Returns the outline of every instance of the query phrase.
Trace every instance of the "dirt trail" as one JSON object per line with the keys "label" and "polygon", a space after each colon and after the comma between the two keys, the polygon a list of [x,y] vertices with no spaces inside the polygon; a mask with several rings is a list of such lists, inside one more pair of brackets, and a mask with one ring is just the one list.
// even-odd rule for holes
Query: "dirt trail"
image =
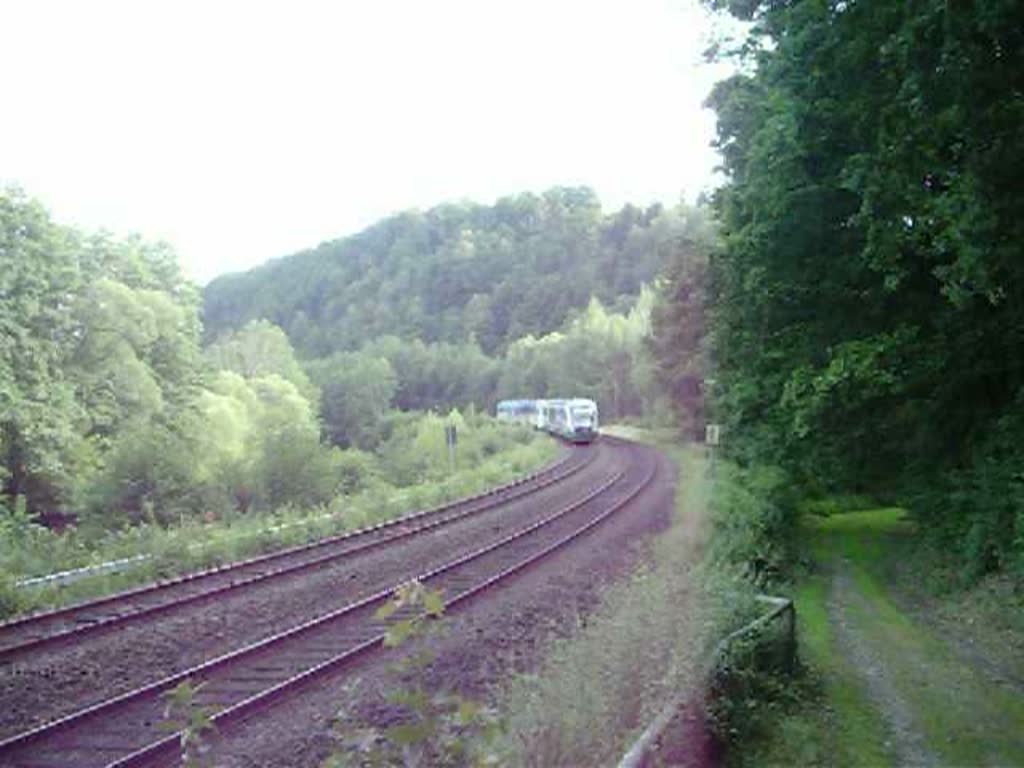
{"label": "dirt trail", "polygon": [[[842,764],[857,765],[891,761],[898,766],[1024,766],[1024,699],[1015,687],[998,680],[976,659],[967,659],[958,645],[987,641],[986,628],[961,621],[954,629],[935,624],[940,616],[955,611],[957,603],[912,598],[917,582],[893,576],[893,568],[905,557],[916,531],[899,508],[887,508],[845,513],[805,523],[811,533],[812,550],[824,577],[820,619],[827,623],[832,647],[822,646],[819,661],[840,683],[835,701],[847,716],[838,729],[844,735]],[[865,761],[864,750],[880,744],[885,748]]]}
{"label": "dirt trail", "polygon": [[890,743],[886,745],[892,749],[898,766],[937,766],[942,764],[927,747],[926,739],[917,722],[912,708],[893,683],[894,674],[888,667],[892,662],[882,656],[850,616],[850,608],[855,605],[868,615],[870,607],[851,577],[848,564],[838,557],[834,564],[828,608],[830,621],[839,648],[861,674],[868,696],[881,715],[889,731]]}

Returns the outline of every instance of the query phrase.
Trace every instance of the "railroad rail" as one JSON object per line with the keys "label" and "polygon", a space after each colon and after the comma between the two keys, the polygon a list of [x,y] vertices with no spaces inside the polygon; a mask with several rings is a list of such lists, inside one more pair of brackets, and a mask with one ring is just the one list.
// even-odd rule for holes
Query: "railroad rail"
{"label": "railroad rail", "polygon": [[538,491],[563,480],[588,466],[596,457],[595,451],[568,451],[561,457],[541,470],[480,494],[364,528],[171,579],[157,582],[42,613],[32,614],[0,624],[0,662],[16,655],[78,641],[88,635],[169,613],[181,608],[270,581],[288,577],[407,538],[448,525]]}
{"label": "railroad rail", "polygon": [[[389,599],[398,583],[369,596],[280,633],[0,742],[0,765],[93,768],[119,768],[156,764],[175,754],[181,733],[169,734],[161,728],[163,702],[160,695],[186,679],[204,683],[196,702],[217,708],[213,719],[221,728],[245,718],[382,646],[386,623],[374,617],[377,608]],[[414,576],[444,593],[448,609],[455,608],[581,537],[636,498],[651,483],[658,466],[647,450],[632,448],[625,451],[630,463],[576,500],[515,531],[431,570]]]}

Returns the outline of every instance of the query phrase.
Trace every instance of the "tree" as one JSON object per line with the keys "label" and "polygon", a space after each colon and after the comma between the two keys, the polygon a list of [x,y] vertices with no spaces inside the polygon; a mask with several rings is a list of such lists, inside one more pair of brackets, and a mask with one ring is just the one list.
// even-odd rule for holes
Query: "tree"
{"label": "tree", "polygon": [[653,363],[652,376],[668,396],[684,433],[696,439],[702,438],[705,419],[705,381],[711,377],[708,343],[708,258],[714,246],[714,235],[707,212],[696,209],[688,215],[684,234],[674,244],[673,252],[665,267],[657,287],[658,295],[651,317],[652,330],[647,339]]}
{"label": "tree", "polygon": [[310,373],[322,388],[322,412],[326,437],[333,444],[344,447],[353,446],[363,449],[374,448],[381,439],[380,429],[396,391],[395,373],[387,359],[362,353],[342,353],[309,365]]}
{"label": "tree", "polygon": [[299,363],[287,336],[279,327],[266,320],[253,320],[236,332],[229,332],[207,347],[205,355],[210,365],[216,370],[230,370],[250,379],[274,374],[288,380],[314,405],[319,402],[319,393]]}
{"label": "tree", "polygon": [[989,439],[998,425],[1007,430],[1024,384],[1020,339],[1024,333],[1023,195],[1012,171],[1024,160],[1016,132],[1024,113],[1024,46],[1018,2],[952,4],[935,0],[846,3],[800,0],[793,2],[714,2],[755,21],[754,38],[743,48],[757,67],[717,85],[709,101],[718,114],[719,140],[730,182],[716,197],[725,242],[711,262],[719,409],[730,427],[730,448],[737,459],[779,461],[804,482],[917,498],[917,512],[984,568],[1022,554],[1018,528],[993,538],[993,517],[983,509],[980,477],[1002,478],[1004,499],[1015,497],[1006,475],[990,469],[1015,460],[1009,441]]}
{"label": "tree", "polygon": [[23,495],[30,511],[60,508],[68,498],[74,473],[74,452],[79,439],[77,425],[83,414],[63,369],[66,347],[73,341],[74,323],[69,299],[81,288],[75,257],[76,239],[73,233],[54,224],[44,209],[15,190],[0,193],[0,462],[0,477],[4,496],[11,501]]}

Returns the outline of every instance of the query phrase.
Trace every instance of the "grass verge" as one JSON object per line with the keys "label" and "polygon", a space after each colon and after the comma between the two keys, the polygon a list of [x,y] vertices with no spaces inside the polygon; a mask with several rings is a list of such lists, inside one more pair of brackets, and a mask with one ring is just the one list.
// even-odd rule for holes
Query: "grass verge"
{"label": "grass verge", "polygon": [[671,443],[669,437],[634,428],[612,432],[621,436],[657,444],[679,467],[674,519],[669,529],[657,538],[645,563],[629,578],[608,589],[599,607],[572,636],[555,641],[549,648],[538,673],[516,677],[497,693],[496,707],[504,713],[506,727],[499,752],[509,765],[548,766],[614,765],[662,705],[680,691],[700,690],[709,638],[719,637],[725,625],[736,621],[737,594],[750,595],[730,573],[708,568],[704,558],[709,527],[709,497],[711,485],[703,450]]}

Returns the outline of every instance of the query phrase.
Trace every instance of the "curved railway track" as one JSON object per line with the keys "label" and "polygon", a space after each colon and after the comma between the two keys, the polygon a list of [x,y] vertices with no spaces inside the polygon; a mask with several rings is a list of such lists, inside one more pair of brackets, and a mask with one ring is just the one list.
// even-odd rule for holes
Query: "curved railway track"
{"label": "curved railway track", "polygon": [[[388,599],[398,583],[299,625],[62,718],[0,742],[0,764],[20,767],[101,766],[108,768],[154,764],[174,755],[179,737],[160,728],[163,705],[161,694],[186,679],[204,682],[198,701],[216,708],[215,720],[221,727],[244,718],[381,646],[385,624],[374,617],[375,610]],[[634,499],[649,485],[657,469],[649,454],[619,441],[610,441],[627,461],[626,466],[608,477],[598,478],[584,495],[507,534],[430,570],[408,573],[444,593],[448,607],[454,607],[486,591],[526,567],[578,539]],[[544,471],[551,483],[591,461],[580,453]],[[443,526],[436,510],[405,519]],[[390,528],[397,532],[403,527],[395,523]]]}
{"label": "curved railway track", "polygon": [[549,487],[575,474],[590,464],[597,455],[591,451],[567,451],[561,458],[537,472],[480,494],[432,509],[417,512],[369,527],[341,534],[214,568],[151,584],[65,607],[0,623],[0,663],[22,653],[79,641],[96,632],[107,631],[257,585],[297,575],[309,570],[453,523]]}

